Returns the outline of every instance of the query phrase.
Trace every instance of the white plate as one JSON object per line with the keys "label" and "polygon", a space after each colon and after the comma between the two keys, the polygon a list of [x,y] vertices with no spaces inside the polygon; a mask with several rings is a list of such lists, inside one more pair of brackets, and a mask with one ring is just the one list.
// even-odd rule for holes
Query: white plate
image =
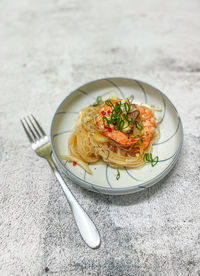
{"label": "white plate", "polygon": [[[168,174],[177,160],[183,143],[183,129],[180,117],[175,107],[169,99],[159,90],[146,83],[134,79],[122,78],[107,78],[90,82],[77,89],[67,96],[59,106],[53,118],[51,128],[51,143],[54,157],[56,162],[71,179],[83,187],[91,190],[97,192],[116,195],[125,194],[136,192],[147,188],[159,181]],[[68,155],[68,139],[73,130],[79,111],[83,108],[93,104],[98,96],[103,96],[103,101],[111,96],[117,96],[121,98],[126,98],[134,94],[134,101],[141,103],[155,106],[162,109],[162,111],[155,114],[162,118],[160,126],[160,139],[153,147],[152,156],[159,156],[159,163],[154,167],[148,164],[142,168],[136,169],[120,169],[120,179],[116,180],[117,170],[112,168],[105,164],[99,163],[91,165],[92,175],[85,172],[81,167],[72,165],[72,163],[60,160],[58,155]]]}

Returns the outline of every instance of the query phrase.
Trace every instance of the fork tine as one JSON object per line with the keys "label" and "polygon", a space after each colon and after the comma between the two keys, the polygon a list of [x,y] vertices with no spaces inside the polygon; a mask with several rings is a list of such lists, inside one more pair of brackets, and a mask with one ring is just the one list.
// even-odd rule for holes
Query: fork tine
{"label": "fork tine", "polygon": [[32,121],[30,117],[28,115],[28,119],[35,131],[37,135],[37,138],[40,138],[38,139],[42,138],[41,134],[40,134],[35,126]]}
{"label": "fork tine", "polygon": [[34,141],[28,131],[25,125],[21,119],[20,121],[21,123],[28,138],[31,144],[32,143],[34,142]]}
{"label": "fork tine", "polygon": [[28,128],[32,135],[34,142],[38,139],[37,138],[34,132],[30,126],[30,125],[26,119],[25,117],[24,120],[25,121],[27,126],[28,126]]}
{"label": "fork tine", "polygon": [[46,135],[44,131],[35,118],[31,113],[31,115],[36,124],[43,136],[47,136]]}

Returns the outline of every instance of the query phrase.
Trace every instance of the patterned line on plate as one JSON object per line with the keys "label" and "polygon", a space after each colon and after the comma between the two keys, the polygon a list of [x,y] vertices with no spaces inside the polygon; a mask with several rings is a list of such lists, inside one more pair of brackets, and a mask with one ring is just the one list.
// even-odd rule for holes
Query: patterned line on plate
{"label": "patterned line on plate", "polygon": [[86,92],[81,89],[78,89],[76,90],[88,96],[88,93]]}
{"label": "patterned line on plate", "polygon": [[57,133],[53,135],[53,139],[56,137],[66,133],[70,133],[74,131],[72,130],[65,130],[67,131],[63,131],[59,133]]}
{"label": "patterned line on plate", "polygon": [[108,178],[108,165],[106,165],[106,178],[107,182],[110,187],[111,189],[112,187]]}
{"label": "patterned line on plate", "polygon": [[90,95],[85,91],[81,89],[78,89],[76,90],[91,98],[94,100],[96,99]]}
{"label": "patterned line on plate", "polygon": [[163,96],[162,94],[164,108],[163,115],[163,116],[160,122],[158,123],[161,124],[162,123],[165,117],[166,109],[166,102],[164,97]]}
{"label": "patterned line on plate", "polygon": [[130,172],[129,173],[126,167],[125,168],[125,169],[127,173],[130,177],[136,181],[141,181],[131,175]]}
{"label": "patterned line on plate", "polygon": [[[86,181],[86,176],[87,172],[85,170],[84,175],[84,181]],[[89,167],[89,165],[91,163],[87,163]]]}
{"label": "patterned line on plate", "polygon": [[171,159],[177,154],[178,150],[173,154],[173,155],[167,158],[162,160],[158,160],[158,162],[163,162],[167,161]]}
{"label": "patterned line on plate", "polygon": [[67,111],[68,112],[64,111],[60,111],[62,112],[58,112],[54,115],[68,114],[68,113],[73,114],[78,114],[80,112]]}
{"label": "patterned line on plate", "polygon": [[[100,193],[98,189],[95,187],[93,187],[95,186],[90,183],[90,185],[95,192]],[[87,172],[85,170],[84,175],[84,181],[86,181],[86,174]],[[89,163],[88,164],[89,166]]]}
{"label": "patterned line on plate", "polygon": [[114,86],[116,87],[120,94],[121,94],[122,98],[125,98],[125,96],[121,89],[112,81],[109,79],[105,79],[106,81],[110,83]]}
{"label": "patterned line on plate", "polygon": [[171,139],[177,134],[180,124],[180,119],[178,116],[178,124],[175,132],[174,133],[174,134],[164,141],[157,143],[153,144],[153,146],[156,146],[167,142]]}
{"label": "patterned line on plate", "polygon": [[139,81],[135,80],[135,81],[139,87],[140,87],[143,92],[145,101],[145,104],[147,104],[147,97],[146,92],[143,86],[141,85]]}

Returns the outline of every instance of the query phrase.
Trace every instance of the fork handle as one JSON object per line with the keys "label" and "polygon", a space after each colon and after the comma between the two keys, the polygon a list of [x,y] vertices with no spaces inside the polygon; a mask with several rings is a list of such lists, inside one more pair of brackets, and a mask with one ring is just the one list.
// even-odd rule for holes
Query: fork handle
{"label": "fork handle", "polygon": [[90,218],[83,209],[75,198],[70,190],[67,186],[62,177],[57,169],[55,164],[52,159],[48,161],[56,177],[60,184],[67,199],[73,214],[76,223],[80,233],[82,237],[85,242],[90,248],[95,249],[99,247],[100,245],[100,236],[97,229],[95,225]]}

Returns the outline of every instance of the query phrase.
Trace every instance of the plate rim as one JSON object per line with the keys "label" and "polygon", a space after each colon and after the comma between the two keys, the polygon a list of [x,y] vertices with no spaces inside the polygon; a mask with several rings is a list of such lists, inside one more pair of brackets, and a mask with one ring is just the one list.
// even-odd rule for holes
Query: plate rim
{"label": "plate rim", "polygon": [[[161,91],[161,90],[146,82],[142,81],[138,79],[126,77],[103,77],[105,78],[101,78],[91,81],[87,82],[83,84],[69,93],[61,102],[58,106],[54,114],[51,122],[50,133],[50,141],[52,149],[53,154],[58,164],[62,169],[70,178],[81,186],[87,189],[89,189],[95,192],[101,192],[105,193],[110,194],[114,192],[121,192],[121,194],[126,193],[136,192],[140,190],[143,190],[155,184],[159,181],[161,180],[169,173],[176,163],[180,154],[183,144],[183,139],[184,135],[183,131],[183,127],[181,119],[176,107],[175,106],[167,96],[166,94]],[[74,174],[67,168],[64,165],[59,158],[55,150],[53,143],[53,123],[55,119],[55,117],[58,111],[61,106],[67,99],[69,97],[79,89],[86,85],[92,84],[93,83],[97,81],[105,80],[109,79],[107,80],[112,79],[110,80],[117,79],[121,79],[134,81],[139,82],[151,87],[161,93],[161,95],[165,97],[173,107],[176,113],[177,113],[177,117],[179,121],[181,132],[181,139],[180,144],[176,153],[172,161],[160,174],[149,180],[141,184],[133,185],[135,186],[130,186],[125,188],[121,188],[107,187],[99,186],[95,184],[87,182],[87,181],[82,179]]]}

